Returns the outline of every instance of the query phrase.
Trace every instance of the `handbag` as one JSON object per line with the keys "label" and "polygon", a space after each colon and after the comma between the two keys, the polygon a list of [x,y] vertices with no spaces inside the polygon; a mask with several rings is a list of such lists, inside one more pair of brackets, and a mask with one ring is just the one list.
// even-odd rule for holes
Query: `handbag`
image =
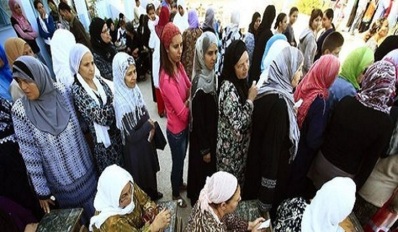
{"label": "handbag", "polygon": [[154,122],[155,126],[155,131],[154,140],[156,149],[164,150],[165,147],[167,143],[166,139],[158,123],[159,122]]}

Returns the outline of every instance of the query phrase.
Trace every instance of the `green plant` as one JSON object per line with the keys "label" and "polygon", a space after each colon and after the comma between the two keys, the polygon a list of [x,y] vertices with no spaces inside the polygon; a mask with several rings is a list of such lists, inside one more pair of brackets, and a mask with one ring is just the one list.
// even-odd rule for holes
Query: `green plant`
{"label": "green plant", "polygon": [[297,0],[296,3],[296,5],[300,12],[301,13],[309,15],[311,15],[312,10],[316,8],[322,9],[323,11],[324,3],[322,0]]}

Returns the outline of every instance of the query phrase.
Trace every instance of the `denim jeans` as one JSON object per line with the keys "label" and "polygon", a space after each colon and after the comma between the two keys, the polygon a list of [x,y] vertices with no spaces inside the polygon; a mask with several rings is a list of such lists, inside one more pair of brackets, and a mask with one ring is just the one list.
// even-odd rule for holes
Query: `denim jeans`
{"label": "denim jeans", "polygon": [[188,127],[178,134],[174,134],[168,130],[166,130],[168,142],[170,147],[172,158],[172,168],[171,175],[172,193],[175,198],[180,195],[179,191],[179,187],[183,184],[183,176],[184,160],[186,156],[187,145],[188,141]]}

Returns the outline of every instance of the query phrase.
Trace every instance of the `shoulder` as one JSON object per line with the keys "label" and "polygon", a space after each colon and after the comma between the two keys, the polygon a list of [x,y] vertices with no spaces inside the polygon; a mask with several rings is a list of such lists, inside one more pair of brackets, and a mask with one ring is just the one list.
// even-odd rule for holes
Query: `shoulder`
{"label": "shoulder", "polygon": [[12,106],[11,109],[12,114],[17,116],[20,117],[24,115],[25,114],[25,110],[22,102],[22,99],[20,98],[16,100]]}

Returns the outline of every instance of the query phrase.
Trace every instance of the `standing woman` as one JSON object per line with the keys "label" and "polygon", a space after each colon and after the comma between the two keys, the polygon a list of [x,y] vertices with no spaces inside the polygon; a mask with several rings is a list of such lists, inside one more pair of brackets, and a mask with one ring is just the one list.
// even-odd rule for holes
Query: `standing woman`
{"label": "standing woman", "polygon": [[82,207],[84,210],[81,223],[86,224],[94,213],[93,201],[97,182],[96,175],[89,148],[82,133],[74,108],[72,98],[69,91],[61,84],[53,83],[48,68],[34,57],[22,56],[13,63],[13,78],[17,80],[26,96],[16,101],[12,108],[12,116],[15,132],[26,167],[41,206],[46,214],[50,212],[50,204],[54,204],[50,197],[55,196],[61,208],[75,208]]}
{"label": "standing woman", "polygon": [[54,21],[52,16],[47,14],[43,4],[40,0],[35,0],[34,2],[34,6],[37,11],[38,11],[39,15],[37,18],[37,23],[40,35],[43,39],[44,40],[46,49],[49,55],[51,56],[50,44],[51,40],[52,37],[56,29]]}
{"label": "standing woman", "polygon": [[246,33],[244,41],[246,45],[248,53],[249,53],[249,60],[251,64],[254,50],[255,42],[255,38],[257,35],[258,29],[261,22],[261,17],[260,13],[256,12],[255,12],[252,17],[252,20],[250,24],[249,25],[248,33]]}
{"label": "standing woman", "polygon": [[186,72],[190,80],[192,80],[193,76],[192,75],[195,50],[195,45],[197,41],[197,39],[201,36],[202,32],[200,28],[198,16],[196,10],[189,10],[188,15],[188,21],[189,25],[188,29],[185,30],[182,35],[183,39],[183,50],[182,57],[181,61],[184,66],[186,70]]}
{"label": "standing woman", "polygon": [[91,42],[93,49],[93,54],[96,67],[98,68],[102,77],[108,80],[113,80],[112,71],[112,61],[117,51],[112,43],[112,37],[110,36],[109,29],[106,23],[103,19],[95,17],[92,21],[90,25],[90,30],[89,28],[90,34]]}
{"label": "standing woman", "polygon": [[222,81],[218,101],[219,108],[218,113],[217,156],[217,170],[229,172],[237,178],[240,185],[243,186],[244,180],[244,174],[250,138],[253,107],[253,102],[257,94],[257,88],[254,82],[250,88],[247,83],[247,79],[249,67],[249,59],[245,44],[240,40],[234,40],[227,49],[225,55],[225,64],[221,75]]}
{"label": "standing woman", "polygon": [[76,109],[81,115],[88,126],[94,141],[94,155],[97,169],[100,174],[108,166],[114,164],[122,165],[122,148],[120,132],[116,127],[115,118],[115,112],[113,106],[113,94],[108,85],[103,81],[101,77],[95,75],[95,68],[93,56],[89,49],[83,45],[78,43],[72,47],[70,54],[70,68],[75,78],[75,82],[72,86],[72,93]]}
{"label": "standing woman", "polygon": [[122,136],[123,150],[123,154],[126,170],[132,175],[138,186],[154,200],[160,199],[163,195],[157,191],[157,184],[156,173],[160,170],[157,152],[154,143],[153,138],[155,134],[155,127],[154,122],[150,117],[140,89],[136,84],[137,80],[137,73],[134,58],[120,51],[115,57],[113,63],[113,70],[115,89],[115,96],[114,103],[116,119],[116,124]]}
{"label": "standing woman", "polygon": [[18,0],[9,0],[9,7],[12,13],[11,18],[11,23],[18,37],[24,39],[29,45],[35,54],[38,55],[40,54],[40,49],[37,44],[36,41],[37,36],[38,38],[38,33],[33,29],[30,23],[23,14],[23,12],[21,6],[17,1]]}
{"label": "standing woman", "polygon": [[218,51],[217,46],[218,40],[214,33],[209,32],[205,32],[198,40],[196,44],[194,63],[193,78],[191,92],[191,110],[189,159],[188,176],[188,189],[187,195],[191,200],[191,206],[195,204],[199,196],[199,192],[203,188],[207,176],[211,176],[216,170],[216,155],[217,123],[218,112],[217,101],[217,80],[215,72],[215,66]]}
{"label": "standing woman", "polygon": [[293,29],[293,25],[296,21],[298,17],[298,14],[299,12],[297,7],[293,7],[290,9],[289,16],[289,22],[286,29],[283,34],[286,36],[288,41],[291,46],[296,47],[297,47],[297,43],[295,38],[295,34]]}
{"label": "standing woman", "polygon": [[323,14],[322,10],[318,9],[313,9],[310,18],[309,23],[309,27],[302,32],[299,39],[300,43],[299,43],[298,47],[303,54],[304,58],[303,72],[304,76],[309,70],[313,63],[315,55],[316,55],[317,48],[316,39],[316,33],[317,33],[322,21]]}
{"label": "standing woman", "polygon": [[285,13],[281,13],[279,14],[278,15],[274,26],[275,32],[275,34],[282,34],[287,28],[288,23],[287,22],[287,15]]}
{"label": "standing woman", "polygon": [[294,107],[293,89],[297,86],[302,74],[302,69],[303,57],[300,51],[296,48],[287,45],[276,56],[269,69],[269,78],[267,84],[262,86],[259,91],[259,95],[254,102],[253,123],[245,177],[247,182],[244,187],[243,192],[244,199],[258,199],[260,212],[263,214],[270,211],[272,219],[281,200],[285,199],[289,175],[291,167],[290,163],[296,156],[300,134],[296,119]]}
{"label": "standing woman", "polygon": [[322,55],[322,47],[323,43],[328,35],[336,30],[333,23],[334,13],[333,9],[328,8],[330,9],[325,10],[323,14],[322,23],[322,27],[325,29],[319,37],[317,41],[317,51],[314,60],[314,62],[319,59]]}
{"label": "standing woman", "polygon": [[322,144],[326,127],[329,120],[330,102],[328,101],[329,95],[329,89],[337,77],[339,71],[340,65],[338,58],[333,55],[324,55],[313,65],[309,72],[300,83],[297,87],[294,94],[294,99],[297,103],[301,98],[303,102],[297,111],[297,120],[300,130],[300,139],[298,147],[298,152],[296,158],[293,163],[291,177],[290,189],[293,196],[304,196],[304,191],[306,187],[307,180],[306,175],[316,154]]}
{"label": "standing woman", "polygon": [[172,23],[167,23],[163,30],[161,37],[161,60],[160,83],[160,88],[165,105],[167,114],[167,137],[171,151],[172,159],[172,166],[171,179],[173,200],[179,200],[179,207],[186,207],[186,204],[180,195],[180,188],[186,188],[183,182],[183,175],[184,161],[186,154],[188,139],[189,107],[189,92],[191,84],[185,72],[184,67],[181,62],[182,48],[183,43],[181,34],[178,28]]}

